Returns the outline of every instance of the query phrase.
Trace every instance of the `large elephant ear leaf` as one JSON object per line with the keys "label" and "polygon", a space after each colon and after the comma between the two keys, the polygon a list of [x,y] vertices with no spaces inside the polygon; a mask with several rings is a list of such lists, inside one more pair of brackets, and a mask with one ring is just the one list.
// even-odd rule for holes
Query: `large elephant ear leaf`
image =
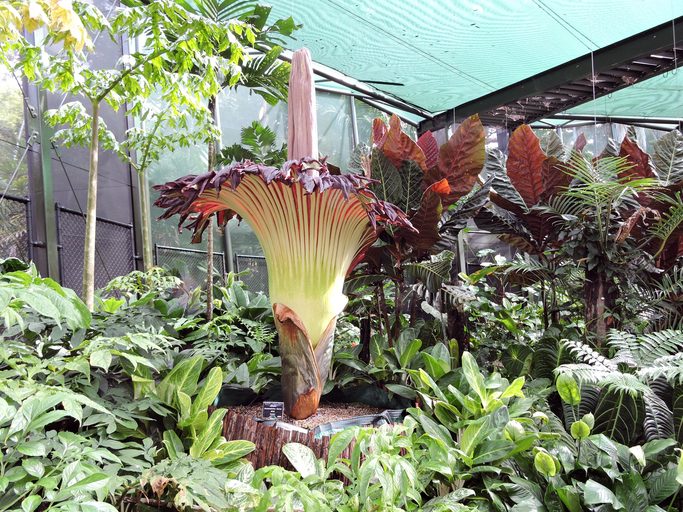
{"label": "large elephant ear leaf", "polygon": [[550,197],[557,194],[565,189],[570,184],[572,177],[568,172],[567,166],[553,156],[549,156],[542,164],[542,171],[545,185],[544,197],[546,200]]}
{"label": "large elephant ear leaf", "polygon": [[388,134],[388,130],[386,125],[382,119],[378,118],[373,120],[372,129],[372,144],[381,150],[383,148]]}
{"label": "large elephant ear leaf", "polygon": [[649,178],[654,178],[654,174],[650,166],[648,155],[638,147],[637,142],[633,142],[626,136],[623,141],[620,148],[619,157],[626,158],[631,167],[624,170],[618,174],[619,178],[629,181],[636,179]]}
{"label": "large elephant ear leaf", "polygon": [[632,446],[642,425],[645,415],[645,409],[643,397],[638,395],[634,396],[624,391],[613,391],[605,388],[603,389],[594,414],[595,418],[593,433],[597,434],[603,433],[611,439],[627,446]]}
{"label": "large elephant ear leaf", "polygon": [[644,430],[646,441],[651,441],[657,439],[667,439],[673,437],[674,433],[673,415],[664,401],[653,393],[645,393],[644,397],[645,411]]}
{"label": "large elephant ear leaf", "polygon": [[437,141],[431,131],[427,131],[417,140],[417,144],[422,150],[425,156],[425,161],[427,169],[428,169],[437,164],[439,150],[439,146]]}
{"label": "large elephant ear leaf", "polygon": [[528,125],[521,125],[512,135],[509,142],[509,154],[506,165],[507,169],[507,174],[512,184],[519,193],[528,208],[537,204],[545,189],[543,180],[542,165],[546,157],[540,146],[539,139]]}
{"label": "large elephant ear leaf", "polygon": [[469,220],[475,216],[488,200],[490,190],[494,177],[491,175],[483,185],[461,199],[447,211],[442,216],[439,225],[439,233],[442,239],[446,239],[452,243],[457,243],[457,233],[466,227]]}
{"label": "large elephant ear leaf", "polygon": [[410,160],[416,163],[422,171],[426,171],[426,161],[425,156],[421,148],[406,134],[402,130],[400,118],[394,113],[390,120],[390,127],[383,148],[382,148],[388,159],[399,169],[405,160]]}
{"label": "large elephant ear leaf", "polygon": [[524,201],[517,190],[512,184],[507,174],[506,165],[506,156],[498,149],[488,150],[486,155],[485,170],[488,176],[493,176],[493,180],[491,188],[497,198],[501,200],[494,203],[501,207],[520,215],[528,210]]}
{"label": "large elephant ear leaf", "polygon": [[654,146],[653,162],[656,170],[659,176],[660,183],[665,186],[677,183],[683,180],[683,134],[677,130],[672,130],[657,141]]}
{"label": "large elephant ear leaf", "polygon": [[673,398],[673,414],[674,434],[674,438],[679,444],[683,442],[683,384],[679,383],[674,387]]}
{"label": "large elephant ear leaf", "polygon": [[448,251],[444,251],[433,257],[431,261],[412,264],[404,266],[406,271],[424,283],[428,290],[432,293],[438,292],[444,282],[450,280],[450,272],[455,253]]}
{"label": "large elephant ear leaf", "polygon": [[411,223],[417,231],[409,230],[405,228],[401,228],[395,235],[396,238],[402,238],[415,250],[425,250],[429,249],[436,243],[441,240],[438,227],[442,212],[442,197],[448,196],[449,190],[448,182],[444,179],[428,188],[423,195],[419,208],[411,218]]}
{"label": "large elephant ear leaf", "polygon": [[418,209],[420,205],[423,194],[422,189],[422,184],[424,177],[424,172],[416,161],[405,159],[401,164],[398,170],[401,179],[403,191],[403,197],[401,201],[395,204],[407,212]]}
{"label": "large elephant ear leaf", "polygon": [[401,204],[403,197],[403,184],[398,170],[391,161],[387,158],[382,150],[378,148],[373,148],[372,155],[372,175],[373,179],[379,180],[379,183],[373,183],[370,187],[379,199],[394,204]]}
{"label": "large elephant ear leaf", "polygon": [[563,144],[562,141],[555,131],[551,131],[541,138],[539,142],[541,150],[544,152],[547,157],[554,157],[561,162],[565,159],[566,149]]}
{"label": "large elephant ear leaf", "polygon": [[476,183],[479,174],[483,169],[486,157],[485,148],[485,136],[483,127],[477,115],[465,120],[447,142],[440,147],[437,164],[426,172],[423,185],[424,189],[443,179],[447,179],[450,189],[450,194],[443,201],[444,208],[449,206],[470,192]]}

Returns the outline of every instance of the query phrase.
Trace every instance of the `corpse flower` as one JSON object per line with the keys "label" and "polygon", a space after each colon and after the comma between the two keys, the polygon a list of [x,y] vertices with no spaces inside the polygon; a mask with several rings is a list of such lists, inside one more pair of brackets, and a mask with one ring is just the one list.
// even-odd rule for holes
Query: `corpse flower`
{"label": "corpse flower", "polygon": [[190,222],[186,227],[194,230],[193,242],[199,242],[212,214],[216,213],[220,226],[234,216],[244,219],[254,231],[264,251],[268,268],[270,296],[279,337],[282,366],[282,388],[286,414],[301,420],[315,413],[330,368],[336,319],[348,302],[342,290],[345,277],[377,237],[377,222],[384,222],[413,229],[405,214],[392,204],[380,200],[367,186],[374,181],[359,175],[331,175],[324,160],[304,159],[288,162],[280,169],[245,161],[216,172],[187,176],[154,188],[161,193],[154,205],[167,209],[160,219],[179,214],[181,225],[189,218]]}

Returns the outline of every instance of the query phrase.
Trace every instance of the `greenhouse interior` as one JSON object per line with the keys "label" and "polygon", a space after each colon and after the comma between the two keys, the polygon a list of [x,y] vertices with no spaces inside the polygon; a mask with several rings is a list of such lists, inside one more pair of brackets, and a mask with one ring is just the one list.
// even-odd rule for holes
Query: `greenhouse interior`
{"label": "greenhouse interior", "polygon": [[305,512],[664,512],[683,511],[683,4],[680,0],[460,0],[456,1],[224,0],[1,0],[0,5],[0,395],[0,512],[300,511]]}

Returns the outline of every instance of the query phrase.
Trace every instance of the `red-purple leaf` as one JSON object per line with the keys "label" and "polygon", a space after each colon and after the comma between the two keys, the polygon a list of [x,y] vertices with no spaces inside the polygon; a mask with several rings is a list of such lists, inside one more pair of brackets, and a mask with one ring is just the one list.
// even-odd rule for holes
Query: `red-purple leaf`
{"label": "red-purple leaf", "polygon": [[581,153],[587,144],[587,140],[583,132],[577,138],[574,145],[574,150],[580,153]]}
{"label": "red-purple leaf", "polygon": [[462,197],[470,192],[476,183],[479,174],[483,169],[485,161],[485,136],[483,127],[477,115],[465,120],[447,142],[440,147],[437,165],[429,169],[425,175],[423,186],[425,190],[435,183],[447,178],[450,188],[450,193],[443,203],[443,207],[448,207]]}
{"label": "red-purple leaf", "polygon": [[566,166],[560,162],[554,157],[549,157],[543,161],[542,170],[545,190],[543,195],[545,200],[560,192],[569,186],[572,178],[566,171]]}
{"label": "red-purple leaf", "polygon": [[540,147],[539,140],[528,125],[521,125],[512,135],[508,144],[509,154],[506,165],[508,177],[523,199],[528,207],[534,206],[539,200],[544,191],[542,165],[546,157]]}
{"label": "red-purple leaf", "polygon": [[498,238],[502,241],[515,248],[525,253],[532,255],[536,255],[540,253],[537,247],[530,241],[519,235],[513,234],[506,234],[504,235],[498,235]]}
{"label": "red-purple leaf", "polygon": [[435,165],[438,158],[439,148],[438,143],[431,131],[427,131],[417,140],[417,144],[422,150],[425,156],[426,164],[427,169],[428,169]]}
{"label": "red-purple leaf", "polygon": [[373,119],[372,130],[372,144],[377,147],[381,149],[383,148],[388,134],[387,127],[383,120],[379,118]]}
{"label": "red-purple leaf", "polygon": [[491,201],[497,206],[514,214],[520,218],[525,212],[522,207],[516,204],[502,196],[492,191],[491,191],[489,196]]}
{"label": "red-purple leaf", "polygon": [[422,150],[409,136],[402,131],[400,118],[393,113],[390,120],[390,128],[382,149],[389,160],[399,169],[405,160],[411,160],[417,163],[423,171],[426,171],[425,156]]}
{"label": "red-purple leaf", "polygon": [[642,151],[639,147],[636,142],[632,142],[625,136],[621,146],[619,157],[625,157],[632,167],[620,173],[619,178],[629,181],[637,179],[648,178],[654,178],[654,174],[650,166],[648,154]]}
{"label": "red-purple leaf", "polygon": [[426,250],[430,248],[441,239],[438,230],[438,224],[441,217],[442,209],[442,205],[440,194],[444,193],[448,185],[446,180],[441,180],[428,188],[424,193],[420,207],[411,218],[411,222],[418,231],[416,232],[405,229],[401,229],[397,236],[403,238],[407,244],[417,251]]}
{"label": "red-purple leaf", "polygon": [[532,235],[537,246],[541,253],[547,247],[550,241],[548,238],[552,233],[554,229],[553,222],[554,218],[548,214],[542,214],[533,210],[532,211],[522,216],[523,219],[526,223]]}

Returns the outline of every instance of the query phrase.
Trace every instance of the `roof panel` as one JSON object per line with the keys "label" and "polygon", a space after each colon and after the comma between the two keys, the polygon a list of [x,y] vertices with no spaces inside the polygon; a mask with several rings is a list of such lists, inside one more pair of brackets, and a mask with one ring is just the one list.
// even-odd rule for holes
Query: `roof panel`
{"label": "roof panel", "polygon": [[274,17],[292,16],[296,23],[303,23],[289,49],[309,48],[314,60],[432,112],[439,112],[470,101],[603,47],[683,15],[683,0],[449,0],[424,0],[420,1],[378,0],[371,2],[332,0],[272,0]]}

